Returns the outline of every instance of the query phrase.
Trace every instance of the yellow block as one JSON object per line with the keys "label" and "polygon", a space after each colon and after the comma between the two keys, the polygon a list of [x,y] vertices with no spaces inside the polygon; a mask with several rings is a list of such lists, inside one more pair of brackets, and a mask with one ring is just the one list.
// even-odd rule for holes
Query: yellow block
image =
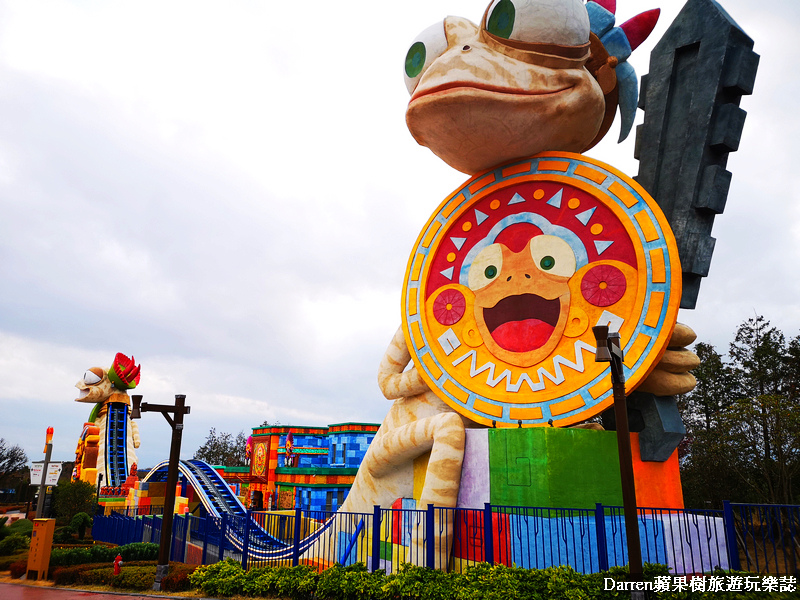
{"label": "yellow block", "polygon": [[578,176],[584,177],[598,184],[602,184],[607,177],[605,174],[597,170],[584,165],[578,165],[575,169],[574,174]]}
{"label": "yellow block", "polygon": [[585,406],[585,402],[581,396],[575,396],[566,400],[556,403],[551,406],[551,414],[554,416],[558,416],[579,408]]}
{"label": "yellow block", "polygon": [[427,469],[430,457],[430,450],[416,458],[413,463],[413,496],[417,501],[421,496],[425,482]]}
{"label": "yellow block", "polygon": [[617,182],[613,182],[609,187],[609,192],[618,197],[629,208],[633,207],[639,200],[629,192],[624,186]]}
{"label": "yellow block", "polygon": [[81,472],[80,480],[94,484],[96,483],[97,479],[97,468],[91,469],[82,469]]}
{"label": "yellow block", "polygon": [[645,240],[649,242],[653,241],[659,238],[658,233],[649,216],[646,211],[642,210],[635,214],[634,217],[641,227]]}
{"label": "yellow block", "polygon": [[652,272],[652,279],[653,283],[666,283],[666,271],[664,255],[662,249],[658,248],[650,251],[649,253],[651,258]]}
{"label": "yellow block", "polygon": [[541,419],[543,418],[542,409],[538,407],[528,408],[523,408],[511,407],[509,415],[512,420]]}
{"label": "yellow block", "polygon": [[476,398],[474,405],[475,410],[497,417],[501,417],[503,412],[503,407],[487,403]]}

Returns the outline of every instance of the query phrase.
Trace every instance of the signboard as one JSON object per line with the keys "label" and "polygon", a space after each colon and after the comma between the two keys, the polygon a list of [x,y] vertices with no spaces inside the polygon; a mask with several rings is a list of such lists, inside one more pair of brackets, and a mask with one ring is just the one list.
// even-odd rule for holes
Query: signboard
{"label": "signboard", "polygon": [[30,469],[31,485],[41,485],[42,474],[43,468],[43,463],[33,463]]}
{"label": "signboard", "polygon": [[[45,486],[56,486],[61,473],[62,469],[62,462],[50,462],[48,465],[45,481]],[[30,469],[31,481],[31,485],[42,485],[42,475],[44,464],[41,462],[34,462]]]}

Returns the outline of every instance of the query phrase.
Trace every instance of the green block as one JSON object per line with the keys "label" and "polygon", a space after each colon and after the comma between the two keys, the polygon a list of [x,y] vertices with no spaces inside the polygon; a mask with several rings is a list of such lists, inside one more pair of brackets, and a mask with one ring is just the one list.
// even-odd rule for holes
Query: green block
{"label": "green block", "polygon": [[492,504],[519,506],[548,506],[549,498],[549,489],[546,468],[546,438],[536,429],[525,429],[493,429],[489,431],[490,495]]}
{"label": "green block", "polygon": [[551,506],[570,508],[593,508],[597,502],[607,505],[622,505],[622,496],[616,432],[579,429],[559,429],[551,428],[547,433],[548,464]]}
{"label": "green block", "polygon": [[493,429],[489,431],[490,495],[491,504],[567,508],[594,508],[596,502],[612,505],[622,505],[620,476],[615,432],[557,428],[527,428],[523,429]]}
{"label": "green block", "polygon": [[393,554],[393,547],[391,541],[388,542],[384,541],[380,541],[380,558],[384,560],[391,561]]}

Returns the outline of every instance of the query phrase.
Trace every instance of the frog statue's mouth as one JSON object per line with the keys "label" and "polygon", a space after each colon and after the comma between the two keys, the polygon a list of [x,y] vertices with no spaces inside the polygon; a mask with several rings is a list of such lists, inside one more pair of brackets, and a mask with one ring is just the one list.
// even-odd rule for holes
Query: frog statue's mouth
{"label": "frog statue's mouth", "polygon": [[550,340],[558,324],[561,312],[561,301],[557,298],[549,300],[535,294],[528,293],[506,297],[490,308],[483,308],[483,320],[490,335],[498,346],[511,352],[528,352],[539,349]]}

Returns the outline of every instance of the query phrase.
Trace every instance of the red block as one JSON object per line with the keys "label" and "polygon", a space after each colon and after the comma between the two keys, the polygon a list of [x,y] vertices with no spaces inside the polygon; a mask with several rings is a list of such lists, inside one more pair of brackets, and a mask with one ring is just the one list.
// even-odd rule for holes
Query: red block
{"label": "red block", "polygon": [[[453,553],[454,557],[470,561],[481,562],[485,561],[484,528],[484,514],[482,510],[457,510],[454,531]],[[509,519],[508,514],[492,513],[492,525],[494,561],[510,567],[511,551],[509,536]]]}
{"label": "red block", "polygon": [[[391,540],[393,544],[402,544],[402,536],[401,532],[402,522],[402,512],[392,512],[392,524],[391,522],[392,530],[392,536]],[[402,498],[398,498],[392,505],[391,508],[399,511],[402,507]]]}

